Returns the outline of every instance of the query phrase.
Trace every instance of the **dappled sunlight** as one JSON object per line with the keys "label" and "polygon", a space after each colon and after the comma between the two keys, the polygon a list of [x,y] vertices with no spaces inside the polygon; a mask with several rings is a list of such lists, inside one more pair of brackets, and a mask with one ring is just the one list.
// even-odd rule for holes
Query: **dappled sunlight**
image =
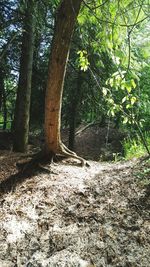
{"label": "dappled sunlight", "polygon": [[[60,267],[66,264],[70,266],[89,266],[93,261],[97,267],[103,265],[110,261],[112,266],[117,266],[123,262],[125,267],[129,262],[135,265],[140,261],[145,267],[148,261],[148,235],[149,227],[146,219],[147,211],[139,210],[138,204],[134,205],[135,201],[144,195],[144,189],[139,191],[138,187],[132,172],[135,162],[109,163],[104,163],[90,162],[90,167],[79,167],[70,165],[65,161],[58,164],[51,164],[51,171],[49,174],[41,173],[32,177],[16,187],[15,191],[3,195],[1,201],[2,206],[0,217],[2,222],[1,227],[1,239],[5,241],[5,247],[0,254],[3,259],[7,256],[7,260],[11,261],[15,254],[20,254],[14,259],[19,267],[24,266],[27,261],[31,264],[42,264],[42,266],[55,266],[59,261]],[[7,262],[7,267],[11,265]],[[9,257],[7,254],[9,250]],[[1,263],[6,262],[2,260]]]}
{"label": "dappled sunlight", "polygon": [[150,225],[149,221],[150,193],[150,56],[150,22],[149,18],[150,4],[149,0],[127,0],[123,1],[93,0],[38,0],[4,0],[0,4],[0,166],[0,267],[150,267]]}
{"label": "dappled sunlight", "polygon": [[26,233],[27,234],[30,234],[33,230],[34,229],[32,224],[27,221],[23,220],[25,219],[20,220],[17,215],[7,215],[7,216],[3,222],[2,224],[2,228],[1,230],[6,232],[7,234],[6,242],[10,243],[14,243],[19,241],[21,239],[25,238]]}

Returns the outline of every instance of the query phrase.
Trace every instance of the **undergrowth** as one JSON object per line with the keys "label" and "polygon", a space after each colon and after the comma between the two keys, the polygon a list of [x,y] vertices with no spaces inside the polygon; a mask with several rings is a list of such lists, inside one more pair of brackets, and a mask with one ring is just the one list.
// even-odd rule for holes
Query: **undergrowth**
{"label": "undergrowth", "polygon": [[[139,158],[143,156],[147,153],[146,150],[146,149],[139,136],[136,137],[132,138],[133,139],[129,138],[128,138],[124,141],[123,145],[124,149],[124,154],[126,159],[128,160],[137,157],[135,158]],[[149,149],[150,151],[150,133],[145,133],[144,136],[146,142]]]}

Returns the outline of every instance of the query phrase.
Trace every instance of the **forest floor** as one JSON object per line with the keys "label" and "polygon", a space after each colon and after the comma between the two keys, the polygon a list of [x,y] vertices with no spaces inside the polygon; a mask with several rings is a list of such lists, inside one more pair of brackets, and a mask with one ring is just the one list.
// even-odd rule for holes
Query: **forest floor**
{"label": "forest floor", "polygon": [[[47,165],[47,171],[34,174],[24,180],[20,180],[18,184],[6,192],[1,192],[0,207],[0,267],[65,267],[114,267],[150,267],[150,219],[149,215],[150,199],[150,188],[149,184],[150,172],[150,162],[146,162],[140,163],[136,160],[112,163],[104,162],[89,161],[90,167],[80,167],[75,164],[77,162],[69,160],[64,160],[56,164]],[[21,154],[5,151],[0,151],[0,172],[1,186],[9,176],[16,173],[16,163],[20,158]]]}

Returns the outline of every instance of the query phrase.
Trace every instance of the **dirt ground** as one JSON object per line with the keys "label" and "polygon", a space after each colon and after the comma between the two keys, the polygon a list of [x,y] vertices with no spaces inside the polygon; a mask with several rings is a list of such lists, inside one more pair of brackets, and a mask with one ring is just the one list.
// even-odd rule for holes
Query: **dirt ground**
{"label": "dirt ground", "polygon": [[[17,185],[6,192],[1,192],[0,207],[0,267],[7,267],[90,267],[150,267],[150,223],[149,219],[150,195],[150,190],[148,180],[150,177],[150,162],[139,164],[136,160],[128,162],[119,162],[113,163],[89,161],[90,167],[82,167],[76,166],[75,161],[65,160],[57,164],[46,165],[48,171],[38,173],[20,181]],[[16,163],[21,155],[6,151],[0,151],[0,175],[1,181],[16,173]],[[1,190],[5,184],[1,182]]]}
{"label": "dirt ground", "polygon": [[[123,140],[126,136],[126,134],[113,127],[109,125],[101,127],[98,123],[92,124],[87,124],[83,123],[76,129],[75,142],[75,150],[77,154],[89,160],[95,160],[97,161],[102,160],[106,161],[113,160],[116,156],[119,157],[124,155],[123,146],[122,144]],[[43,131],[41,132],[37,131],[30,133],[29,140],[30,145],[32,151],[38,148],[43,146],[44,139],[44,135]],[[4,131],[0,131],[0,150],[11,150],[12,148],[13,136],[10,132]],[[68,146],[69,129],[67,128],[61,130],[62,141]]]}
{"label": "dirt ground", "polygon": [[[89,124],[89,128],[87,124],[84,124],[79,126],[80,127],[76,130],[75,141],[75,150],[77,154],[89,160],[94,160],[98,161],[100,160],[107,161],[112,160],[117,156],[123,156],[124,153],[123,148],[122,142],[126,135],[126,134],[111,126],[108,126],[102,127],[98,124]],[[68,145],[68,133],[67,129],[62,131],[62,138],[66,145]]]}

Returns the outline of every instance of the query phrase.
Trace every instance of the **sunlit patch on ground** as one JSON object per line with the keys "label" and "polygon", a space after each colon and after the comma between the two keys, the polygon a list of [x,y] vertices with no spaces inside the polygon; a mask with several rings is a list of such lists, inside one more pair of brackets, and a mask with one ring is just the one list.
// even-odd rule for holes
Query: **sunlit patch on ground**
{"label": "sunlit patch on ground", "polygon": [[150,241],[149,230],[149,211],[146,206],[141,207],[140,199],[145,197],[145,189],[138,186],[139,184],[132,172],[134,162],[117,163],[113,164],[109,163],[98,163],[90,161],[90,167],[79,167],[71,165],[65,162],[51,165],[51,174],[40,173],[23,182],[12,192],[2,195],[0,203],[1,205],[0,218],[1,222],[0,243],[0,266],[5,267],[19,267],[30,266],[35,267],[39,266],[44,267],[90,267],[94,266],[111,267],[122,267],[133,266],[148,267],[150,264],[150,254],[149,245]]}

